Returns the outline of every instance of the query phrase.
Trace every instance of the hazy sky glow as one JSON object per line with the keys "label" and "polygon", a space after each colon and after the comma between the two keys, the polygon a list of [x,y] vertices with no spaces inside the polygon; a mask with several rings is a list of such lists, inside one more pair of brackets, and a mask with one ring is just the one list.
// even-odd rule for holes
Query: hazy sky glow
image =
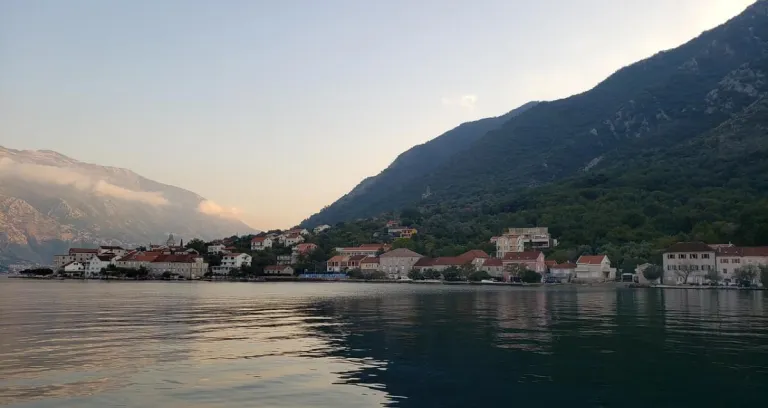
{"label": "hazy sky glow", "polygon": [[380,172],[401,152],[465,121],[504,113],[528,101],[556,99],[587,90],[620,67],[682,43],[738,14],[755,0],[472,0],[263,0],[118,0],[1,0],[0,5],[0,145],[17,149],[52,149],[82,161],[129,168],[151,179],[190,189],[222,205],[239,208],[245,221],[259,229],[292,226],[347,192],[363,178]]}

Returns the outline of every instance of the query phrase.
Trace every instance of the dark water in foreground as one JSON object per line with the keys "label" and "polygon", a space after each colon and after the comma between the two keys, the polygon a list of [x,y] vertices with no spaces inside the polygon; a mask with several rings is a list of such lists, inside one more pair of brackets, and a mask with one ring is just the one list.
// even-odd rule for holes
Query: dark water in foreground
{"label": "dark water in foreground", "polygon": [[0,406],[26,407],[369,407],[373,406],[436,407],[566,406],[571,407],[768,407],[768,294],[759,292],[727,292],[585,288],[536,289],[402,285],[304,284],[36,282],[0,279]]}

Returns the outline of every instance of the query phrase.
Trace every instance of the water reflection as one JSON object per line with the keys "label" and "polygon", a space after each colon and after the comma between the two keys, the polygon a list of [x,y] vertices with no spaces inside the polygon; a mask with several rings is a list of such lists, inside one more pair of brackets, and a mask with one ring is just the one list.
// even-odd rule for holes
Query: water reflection
{"label": "water reflection", "polygon": [[[568,404],[574,406],[723,406],[758,405],[768,402],[764,384],[768,383],[768,320],[764,293],[691,290],[628,290],[564,287],[547,289],[397,285],[313,284],[234,284],[29,282],[5,280],[0,288],[0,404],[22,407],[179,407],[305,407],[314,406],[351,407],[375,406],[446,407]],[[739,392],[700,393],[708,387]]]}

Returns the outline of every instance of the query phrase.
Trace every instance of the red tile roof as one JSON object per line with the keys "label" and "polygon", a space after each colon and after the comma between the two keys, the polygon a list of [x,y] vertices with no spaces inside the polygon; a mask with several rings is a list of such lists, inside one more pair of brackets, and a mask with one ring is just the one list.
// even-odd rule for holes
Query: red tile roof
{"label": "red tile roof", "polygon": [[429,267],[434,266],[434,263],[435,259],[427,257],[422,257],[413,265],[416,267]]}
{"label": "red tile roof", "polygon": [[564,264],[559,264],[552,267],[552,269],[574,269],[578,266],[577,265],[570,263],[562,263]]}
{"label": "red tile roof", "polygon": [[171,255],[160,255],[150,262],[157,263],[195,263],[195,256],[188,254],[173,254]]}
{"label": "red tile roof", "polygon": [[377,257],[366,257],[359,263],[364,264],[379,264],[379,258]]}
{"label": "red tile roof", "polygon": [[601,264],[606,256],[607,255],[581,255],[577,261],[577,264],[582,264],[597,265]]}
{"label": "red tile roof", "polygon": [[253,237],[251,241],[252,243],[257,242],[263,242],[268,238],[266,237]]}
{"label": "red tile roof", "polygon": [[542,253],[539,251],[527,251],[523,252],[514,252],[506,253],[503,260],[514,261],[533,261],[537,260]]}
{"label": "red tile roof", "polygon": [[476,250],[471,250],[464,253],[458,257],[466,262],[471,262],[476,259],[487,259],[491,257],[485,252],[484,251],[475,249]]}
{"label": "red tile roof", "polygon": [[555,260],[545,260],[545,265],[549,267],[552,267],[557,265],[557,261]]}
{"label": "red tile roof", "polygon": [[768,257],[768,247],[762,246],[764,247],[742,247],[742,256],[749,257]]}
{"label": "red tile roof", "polygon": [[499,267],[503,266],[503,264],[502,259],[496,258],[489,258],[484,260],[483,266],[492,267]]}
{"label": "red tile roof", "polygon": [[100,255],[95,258],[97,258],[101,261],[104,262],[108,262],[112,260],[114,256]]}
{"label": "red tile roof", "polygon": [[344,262],[347,260],[347,256],[337,255],[332,257],[326,262],[331,263],[337,263]]}
{"label": "red tile roof", "polygon": [[459,257],[439,257],[434,260],[433,265],[438,266],[461,266],[472,261],[467,261]]}
{"label": "red tile roof", "polygon": [[361,261],[367,257],[366,255],[355,255],[349,257],[348,262],[356,262]]}

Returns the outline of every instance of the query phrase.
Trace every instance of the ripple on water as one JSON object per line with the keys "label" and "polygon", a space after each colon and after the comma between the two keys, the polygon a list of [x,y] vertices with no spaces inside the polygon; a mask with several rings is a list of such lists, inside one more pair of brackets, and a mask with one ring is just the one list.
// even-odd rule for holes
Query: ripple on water
{"label": "ripple on water", "polygon": [[[27,407],[242,407],[374,406],[451,407],[508,405],[511,394],[520,405],[619,406],[683,406],[696,402],[696,396],[680,392],[680,372],[690,384],[740,391],[726,401],[717,396],[699,399],[698,406],[758,406],[768,401],[763,385],[768,382],[768,321],[763,293],[699,291],[624,290],[593,288],[528,289],[421,285],[38,282],[5,279],[0,286],[0,405]],[[654,393],[641,393],[637,389],[653,389]]]}

